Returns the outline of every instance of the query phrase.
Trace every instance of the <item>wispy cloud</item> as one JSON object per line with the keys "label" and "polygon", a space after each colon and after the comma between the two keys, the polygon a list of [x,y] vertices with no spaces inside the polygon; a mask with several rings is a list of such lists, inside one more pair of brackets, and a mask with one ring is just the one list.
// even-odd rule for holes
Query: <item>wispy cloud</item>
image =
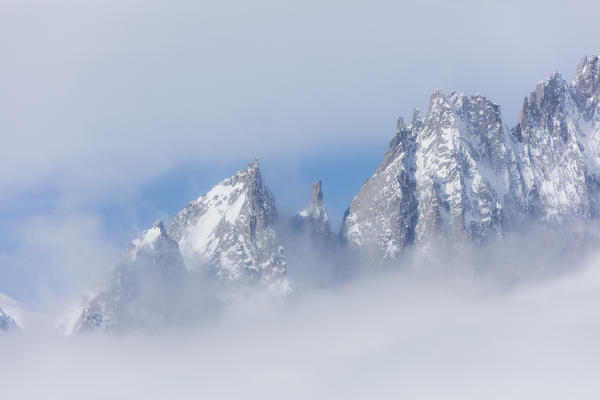
{"label": "wispy cloud", "polygon": [[246,160],[253,155],[294,158],[319,150],[336,151],[379,139],[384,147],[398,114],[409,115],[413,107],[423,106],[434,87],[484,92],[508,110],[511,124],[523,95],[539,80],[558,68],[568,75],[581,55],[599,51],[596,41],[598,4],[586,2],[563,7],[526,2],[495,4],[469,1],[456,3],[437,1],[414,4],[384,1],[367,6],[360,2],[306,2],[290,7],[274,1],[263,0],[251,5],[243,1],[166,3],[161,1],[87,2],[5,2],[0,20],[0,32],[3,60],[0,71],[3,144],[0,154],[0,198],[43,184],[57,185],[64,191],[122,192],[138,186],[183,161]]}
{"label": "wispy cloud", "polygon": [[234,307],[208,325],[178,332],[167,330],[160,334],[119,336],[92,335],[63,339],[38,332],[1,339],[0,374],[3,378],[3,394],[12,398],[162,398],[168,394],[184,398],[208,397],[213,398],[395,398],[402,397],[468,399],[538,398],[559,399],[571,396],[591,400],[600,388],[594,374],[599,366],[596,342],[600,324],[591,304],[597,303],[600,278],[596,253],[585,266],[576,273],[519,287],[509,291],[491,291],[469,280],[443,282],[412,278],[402,273],[386,273],[326,290],[310,290],[282,304],[247,302],[244,307]]}

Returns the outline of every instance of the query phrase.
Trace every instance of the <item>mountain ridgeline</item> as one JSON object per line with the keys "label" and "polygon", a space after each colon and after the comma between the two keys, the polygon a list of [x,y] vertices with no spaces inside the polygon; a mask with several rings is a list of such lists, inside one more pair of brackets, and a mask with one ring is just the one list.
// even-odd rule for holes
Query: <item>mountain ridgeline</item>
{"label": "mountain ridgeline", "polygon": [[[286,260],[276,232],[277,213],[273,196],[262,180],[258,160],[253,160],[248,167],[216,185],[206,194],[195,199],[173,218],[167,230],[160,220],[132,241],[115,270],[106,289],[90,295],[76,321],[64,321],[62,328],[66,333],[87,331],[95,329],[114,330],[127,330],[146,326],[171,325],[180,315],[173,310],[180,309],[182,304],[197,296],[193,293],[185,293],[184,288],[188,289],[189,280],[199,276],[207,277],[223,285],[223,293],[232,287],[265,289],[272,296],[284,296],[292,290],[286,272]],[[207,288],[198,286],[192,292]]]}
{"label": "mountain ridgeline", "polygon": [[524,102],[517,126],[510,129],[503,124],[499,107],[480,94],[469,97],[455,93],[433,92],[427,112],[422,117],[416,111],[409,125],[399,118],[396,132],[376,172],[367,180],[351,203],[343,219],[341,235],[350,247],[363,250],[381,258],[396,260],[407,246],[435,241],[476,243],[502,236],[525,223],[556,224],[572,220],[596,217],[600,211],[600,107],[600,60],[596,56],[580,60],[573,83],[567,82],[557,73],[542,81]]}
{"label": "mountain ridgeline", "polygon": [[452,92],[434,91],[425,115],[415,111],[409,124],[399,117],[396,131],[377,170],[362,186],[345,213],[339,234],[332,233],[325,205],[321,180],[314,183],[308,206],[288,221],[279,220],[274,197],[263,181],[257,160],[190,203],[174,217],[166,229],[160,221],[132,242],[107,287],[91,296],[83,308],[72,330],[106,329],[169,319],[170,309],[167,301],[187,277],[202,274],[226,286],[231,284],[263,289],[276,297],[292,293],[282,236],[308,235],[318,252],[331,247],[379,261],[402,263],[402,255],[408,247],[419,248],[434,243],[474,246],[505,237],[512,231],[532,222],[550,226],[598,217],[600,213],[600,60],[596,56],[583,58],[577,67],[575,79],[569,84],[558,73],[541,82],[525,100],[516,126],[510,128],[503,122],[500,107],[480,94],[469,96]]}

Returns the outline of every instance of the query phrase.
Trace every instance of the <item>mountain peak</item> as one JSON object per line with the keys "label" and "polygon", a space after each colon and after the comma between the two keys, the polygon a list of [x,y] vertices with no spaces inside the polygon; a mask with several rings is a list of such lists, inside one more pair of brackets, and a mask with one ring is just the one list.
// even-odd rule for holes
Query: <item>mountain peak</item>
{"label": "mountain peak", "polygon": [[414,108],[412,114],[411,121],[410,123],[411,127],[415,127],[421,123],[420,109],[418,108]]}
{"label": "mountain peak", "polygon": [[600,57],[593,55],[589,57],[585,55],[580,61],[576,69],[576,80],[584,80],[588,77],[592,77],[600,75]]}
{"label": "mountain peak", "polygon": [[258,160],[254,159],[245,170],[238,171],[235,175],[222,181],[213,187],[209,192],[193,201],[176,215],[169,226],[168,232],[178,243],[188,270],[206,269],[210,271],[223,280],[265,284],[276,292],[287,293],[289,286],[286,275],[286,265],[283,249],[279,244],[274,225],[277,219],[277,213],[274,197],[264,183],[260,173]]}
{"label": "mountain peak", "polygon": [[328,218],[323,199],[322,182],[321,180],[317,180],[312,185],[310,201],[308,206],[298,214],[301,217],[307,218],[308,217],[318,221],[327,222]]}
{"label": "mountain peak", "polygon": [[576,75],[573,84],[581,94],[588,98],[595,96],[597,101],[598,101],[597,97],[600,96],[600,58],[597,56],[592,56],[590,57],[584,56],[578,65],[576,71]]}
{"label": "mountain peak", "polygon": [[311,196],[311,200],[310,204],[313,206],[317,207],[321,207],[323,206],[323,202],[322,181],[318,180],[313,183],[312,187]]}
{"label": "mountain peak", "polygon": [[446,96],[446,92],[445,94],[444,90],[438,88],[433,91],[430,97],[431,100],[435,99],[439,99],[447,97]]}
{"label": "mountain peak", "polygon": [[19,328],[18,324],[16,322],[11,316],[7,314],[0,307],[0,331],[18,330]]}
{"label": "mountain peak", "polygon": [[[521,132],[525,132],[525,126],[529,124],[539,124],[544,122],[543,115],[547,116],[555,113],[563,106],[562,101],[569,90],[569,86],[560,73],[556,72],[537,84],[535,90],[530,93],[529,97],[526,97],[521,108],[521,112],[519,116],[516,131]],[[518,136],[522,138],[521,133]]]}
{"label": "mountain peak", "polygon": [[396,133],[399,133],[403,131],[406,127],[404,120],[405,119],[401,116],[399,116],[397,120],[396,129]]}
{"label": "mountain peak", "polygon": [[163,239],[168,238],[167,232],[162,221],[160,220],[155,220],[151,227],[143,231],[131,242],[130,247],[130,251],[136,252],[145,247],[150,247],[154,246],[157,241]]}
{"label": "mountain peak", "polygon": [[164,230],[164,225],[162,221],[163,220],[156,219],[153,223],[150,229],[152,229],[157,228],[162,231]]}
{"label": "mountain peak", "polygon": [[317,180],[312,185],[310,201],[307,207],[296,215],[292,221],[295,226],[299,231],[303,231],[309,233],[317,241],[321,241],[324,239],[329,239],[331,234],[328,216],[326,208],[324,204],[324,199],[321,180]]}
{"label": "mountain peak", "polygon": [[157,220],[159,219],[155,220],[151,227],[147,230],[150,231],[158,231],[159,234],[165,236],[167,235],[167,233],[166,229],[162,220]]}
{"label": "mountain peak", "polygon": [[429,107],[422,120],[416,114],[406,134],[397,133],[390,142],[382,161],[376,171],[363,185],[353,200],[342,222],[341,235],[348,244],[379,255],[386,259],[396,259],[406,246],[418,242],[423,243],[441,236],[459,241],[469,238],[476,240],[498,235],[502,224],[500,203],[509,189],[509,166],[507,161],[504,129],[499,106],[480,94],[469,96],[454,91],[447,93],[436,89],[431,96]]}
{"label": "mountain peak", "polygon": [[248,171],[252,171],[259,170],[260,166],[260,164],[258,158],[255,157],[248,165]]}

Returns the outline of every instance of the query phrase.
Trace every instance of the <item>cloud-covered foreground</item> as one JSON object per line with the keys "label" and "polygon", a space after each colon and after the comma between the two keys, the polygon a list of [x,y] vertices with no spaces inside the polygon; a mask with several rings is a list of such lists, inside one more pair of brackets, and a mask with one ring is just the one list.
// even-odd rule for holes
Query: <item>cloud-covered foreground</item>
{"label": "cloud-covered foreground", "polygon": [[505,291],[466,279],[443,279],[444,283],[390,272],[325,290],[311,290],[278,304],[246,300],[243,307],[236,306],[216,319],[195,329],[146,335],[90,335],[62,338],[42,332],[6,336],[0,341],[2,393],[5,398],[58,398],[62,399],[125,398],[163,399],[167,398],[271,398],[304,399],[310,398],[529,399],[594,398],[600,389],[597,373],[600,368],[600,349],[597,344],[600,328],[600,316],[596,305],[600,300],[600,270],[597,257],[591,257],[584,268],[543,282],[532,283]]}

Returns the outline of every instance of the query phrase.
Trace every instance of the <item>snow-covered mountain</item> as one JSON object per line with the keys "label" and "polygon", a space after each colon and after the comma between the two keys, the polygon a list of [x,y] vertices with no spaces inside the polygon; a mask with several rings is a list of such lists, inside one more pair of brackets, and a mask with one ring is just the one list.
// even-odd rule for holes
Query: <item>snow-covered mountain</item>
{"label": "snow-covered mountain", "polygon": [[[598,217],[600,213],[600,58],[583,57],[577,68],[575,79],[569,84],[558,73],[541,82],[525,101],[517,125],[511,130],[503,123],[500,107],[480,94],[469,96],[452,92],[434,91],[425,115],[414,112],[409,125],[399,118],[396,131],[377,170],[363,185],[344,215],[340,231],[341,241],[368,258],[396,261],[408,246],[426,250],[428,244],[456,246],[484,243],[532,223],[548,226]],[[132,241],[106,289],[91,295],[70,326],[71,332],[97,328],[111,329],[160,324],[173,319],[174,301],[183,281],[190,282],[190,277],[209,277],[220,289],[259,288],[276,295],[287,295],[291,289],[281,238],[285,240],[296,279],[313,284],[312,274],[330,282],[342,266],[352,264],[355,252],[345,253],[331,231],[320,180],[313,183],[309,205],[290,220],[279,225],[274,198],[262,179],[258,161],[254,160],[247,168],[224,180],[189,204],[172,219],[167,231],[159,221]],[[3,312],[0,316],[7,325],[11,320]]]}
{"label": "snow-covered mountain", "polygon": [[349,244],[388,259],[397,259],[404,247],[413,243],[443,238],[450,241],[480,240],[501,234],[506,216],[502,204],[518,201],[519,175],[508,142],[508,133],[502,124],[499,107],[480,95],[468,96],[437,91],[431,97],[428,111],[422,119],[416,111],[409,127],[399,118],[396,135],[390,143],[382,161],[374,175],[365,182],[344,216],[342,234]]}
{"label": "snow-covered mountain", "polygon": [[11,316],[7,314],[0,307],[0,331],[7,331],[11,330],[20,329],[19,328],[15,320]]}
{"label": "snow-covered mountain", "polygon": [[130,243],[121,261],[114,270],[108,286],[98,293],[89,295],[89,300],[72,326],[65,327],[65,332],[77,332],[100,328],[105,329],[127,329],[132,327],[155,326],[169,321],[173,312],[171,301],[186,272],[177,243],[168,236],[162,222],[157,221]]}
{"label": "snow-covered mountain", "polygon": [[25,321],[31,314],[20,302],[10,297],[0,293],[0,331],[11,331],[23,329]]}
{"label": "snow-covered mountain", "polygon": [[546,221],[559,222],[566,218],[598,216],[600,204],[600,64],[598,56],[584,57],[578,65],[574,81],[569,83],[556,73],[538,84],[535,90],[524,101],[518,123],[512,132],[528,212],[533,214]]}
{"label": "snow-covered mountain", "polygon": [[324,204],[322,187],[322,183],[320,180],[313,183],[311,193],[310,201],[306,208],[293,217],[292,222],[294,228],[311,236],[317,242],[325,244],[329,241],[332,235],[330,227],[328,214]]}
{"label": "snow-covered mountain", "polygon": [[253,160],[248,167],[216,185],[209,192],[193,201],[174,217],[168,229],[170,235],[179,245],[186,267],[192,271],[208,269],[224,281],[234,281],[265,286],[274,294],[287,294],[290,290],[290,284],[286,275],[286,262],[282,246],[279,241],[275,227],[277,213],[274,197],[262,180],[258,160]]}
{"label": "snow-covered mountain", "polygon": [[342,222],[341,236],[351,247],[384,259],[397,259],[407,245],[437,241],[453,243],[472,243],[502,236],[512,228],[532,219],[542,222],[558,222],[566,218],[594,216],[598,214],[600,175],[600,64],[597,57],[585,57],[579,64],[574,82],[569,84],[557,74],[540,83],[525,102],[516,128],[509,131],[502,122],[500,107],[479,94],[469,97],[455,93],[433,92],[427,113],[422,118],[416,111],[409,126],[399,119],[396,134],[390,143],[379,168],[364,184],[351,203]]}
{"label": "snow-covered mountain", "polygon": [[182,317],[185,312],[180,309],[184,302],[194,314],[205,305],[188,303],[205,298],[196,292],[206,287],[190,288],[190,282],[200,284],[205,277],[226,285],[220,289],[227,289],[227,283],[236,283],[229,288],[251,288],[266,289],[269,294],[285,295],[290,292],[291,286],[286,273],[286,263],[282,247],[278,240],[275,224],[277,215],[274,198],[262,180],[258,163],[256,159],[245,169],[218,184],[207,193],[193,201],[174,217],[167,231],[162,222],[158,221],[132,241],[120,262],[114,270],[108,286],[96,293],[90,293],[83,307],[75,308],[74,318],[67,316],[60,324],[60,329],[66,333],[79,332],[95,329],[118,330],[148,327],[153,328],[173,323],[190,322],[181,320],[193,319],[193,315]]}

